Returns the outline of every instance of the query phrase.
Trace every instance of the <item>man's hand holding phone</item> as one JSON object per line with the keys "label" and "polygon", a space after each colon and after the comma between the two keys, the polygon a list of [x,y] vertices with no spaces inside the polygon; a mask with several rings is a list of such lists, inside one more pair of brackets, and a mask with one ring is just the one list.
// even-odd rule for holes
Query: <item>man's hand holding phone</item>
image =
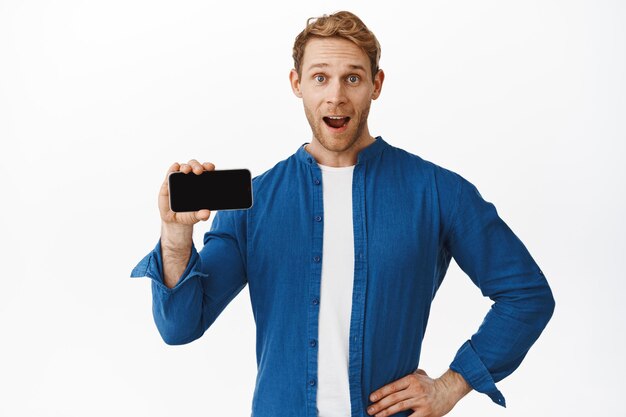
{"label": "man's hand holding phone", "polygon": [[210,210],[204,209],[198,211],[186,212],[172,212],[170,205],[170,196],[168,180],[170,173],[179,171],[185,174],[192,173],[196,175],[200,175],[205,171],[211,171],[215,170],[215,164],[208,162],[201,164],[196,160],[192,159],[186,164],[182,164],[174,163],[168,170],[165,178],[160,190],[158,202],[161,218],[164,223],[181,225],[182,226],[192,226],[200,221],[205,221],[209,219],[210,215]]}
{"label": "man's hand holding phone", "polygon": [[248,169],[215,170],[214,164],[207,162],[200,164],[197,160],[193,159],[186,164],[174,163],[168,171],[159,193],[159,208],[162,221],[161,246],[163,254],[166,285],[176,284],[185,268],[191,252],[193,229],[193,225],[199,222],[209,220],[211,210],[235,210],[248,209],[252,207],[252,185],[251,174]]}
{"label": "man's hand holding phone", "polygon": [[193,232],[193,225],[199,222],[208,220],[210,216],[210,210],[206,209],[190,212],[173,212],[170,207],[170,200],[168,180],[170,173],[179,171],[186,174],[199,175],[203,172],[215,170],[214,164],[207,162],[200,164],[197,160],[193,159],[186,164],[175,163],[170,166],[160,190],[158,198],[158,205],[162,221],[161,232],[161,247],[163,263],[163,274],[164,284],[170,289],[177,284],[189,261],[191,251]]}

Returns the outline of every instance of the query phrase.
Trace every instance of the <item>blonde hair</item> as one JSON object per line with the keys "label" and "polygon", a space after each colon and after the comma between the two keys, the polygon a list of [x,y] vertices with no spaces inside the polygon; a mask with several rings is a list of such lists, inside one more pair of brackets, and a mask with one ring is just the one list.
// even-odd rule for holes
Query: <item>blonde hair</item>
{"label": "blonde hair", "polygon": [[321,17],[307,19],[306,27],[301,33],[297,35],[293,48],[293,52],[294,66],[300,79],[302,76],[302,61],[307,41],[313,37],[337,37],[346,39],[354,43],[364,51],[370,60],[370,64],[372,77],[372,82],[379,68],[378,65],[381,53],[381,48],[379,43],[375,36],[356,15],[347,11],[340,11],[329,15],[325,14]]}

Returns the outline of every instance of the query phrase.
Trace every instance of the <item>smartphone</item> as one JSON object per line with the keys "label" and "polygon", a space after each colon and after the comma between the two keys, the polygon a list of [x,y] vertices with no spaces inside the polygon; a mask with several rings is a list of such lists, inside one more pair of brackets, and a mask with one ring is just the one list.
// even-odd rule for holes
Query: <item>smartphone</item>
{"label": "smartphone", "polygon": [[202,209],[217,210],[226,210],[249,209],[253,205],[251,174],[248,169],[232,169],[228,170],[219,170],[205,171],[199,175],[193,173],[173,172],[169,174],[168,179],[170,207],[173,212],[182,212],[197,211]]}

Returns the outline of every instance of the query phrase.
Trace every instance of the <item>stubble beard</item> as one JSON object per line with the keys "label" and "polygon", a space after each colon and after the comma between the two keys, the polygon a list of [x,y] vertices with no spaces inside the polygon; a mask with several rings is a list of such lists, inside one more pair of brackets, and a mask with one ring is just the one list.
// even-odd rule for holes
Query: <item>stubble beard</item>
{"label": "stubble beard", "polygon": [[[329,151],[334,152],[342,152],[347,150],[354,146],[359,141],[367,123],[370,106],[369,104],[361,114],[354,134],[345,140],[343,135],[350,133],[349,129],[341,135],[334,136],[340,140],[333,139],[330,133],[325,131],[324,121],[317,119],[311,111],[304,105],[306,116],[312,130],[314,136],[323,147]],[[352,118],[350,121],[351,124],[356,121]]]}

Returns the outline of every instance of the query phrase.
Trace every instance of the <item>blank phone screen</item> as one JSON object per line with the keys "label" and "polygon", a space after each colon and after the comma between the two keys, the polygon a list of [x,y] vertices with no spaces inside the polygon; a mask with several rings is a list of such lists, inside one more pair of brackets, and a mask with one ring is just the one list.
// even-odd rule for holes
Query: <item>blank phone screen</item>
{"label": "blank phone screen", "polygon": [[246,209],[252,207],[252,188],[250,171],[246,169],[235,169],[231,170],[222,170],[204,171],[200,176],[193,173],[185,174],[181,172],[174,172],[169,175],[170,208],[175,212],[182,212],[197,211],[203,209],[220,210]]}

